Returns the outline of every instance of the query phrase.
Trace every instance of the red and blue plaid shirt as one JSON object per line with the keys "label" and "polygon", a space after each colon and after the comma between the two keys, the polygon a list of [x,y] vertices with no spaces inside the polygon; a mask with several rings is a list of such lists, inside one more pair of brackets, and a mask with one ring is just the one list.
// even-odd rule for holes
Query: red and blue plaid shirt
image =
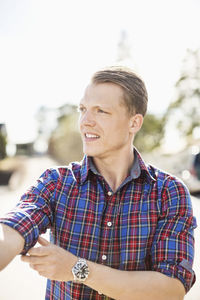
{"label": "red and blue plaid shirt", "polygon": [[[16,208],[4,217],[0,221],[18,230],[24,236],[25,242],[24,254],[34,246],[40,234],[51,228],[51,241],[57,245],[69,251],[75,255],[97,263],[106,265],[116,269],[132,271],[137,270],[152,270],[160,272],[168,276],[178,278],[184,285],[187,292],[196,280],[192,267],[194,255],[194,247],[193,230],[196,226],[196,222],[193,216],[190,196],[186,187],[176,178],[159,170],[152,166],[146,165],[137,151],[135,150],[135,161],[130,174],[114,193],[104,179],[96,170],[90,157],[85,157],[81,163],[73,163],[68,166],[49,169],[42,175],[35,185],[30,188],[22,197]],[[68,282],[51,281],[47,280],[46,300],[88,299],[110,299],[83,284]]]}

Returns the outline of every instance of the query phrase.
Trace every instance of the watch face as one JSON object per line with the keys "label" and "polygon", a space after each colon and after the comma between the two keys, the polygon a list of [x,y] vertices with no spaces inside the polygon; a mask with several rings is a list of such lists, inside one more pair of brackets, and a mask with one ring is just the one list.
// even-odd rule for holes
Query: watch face
{"label": "watch face", "polygon": [[85,260],[79,260],[76,264],[73,269],[73,273],[78,280],[83,281],[87,278],[89,273],[89,269]]}
{"label": "watch face", "polygon": [[82,279],[86,278],[89,273],[87,265],[86,265],[83,263],[79,263],[78,268],[79,266],[79,269],[76,275],[77,275],[78,278]]}

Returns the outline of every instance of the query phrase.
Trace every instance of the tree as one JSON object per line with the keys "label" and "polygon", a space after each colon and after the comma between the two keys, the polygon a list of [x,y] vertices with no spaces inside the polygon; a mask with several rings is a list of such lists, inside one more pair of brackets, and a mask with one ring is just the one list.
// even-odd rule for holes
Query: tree
{"label": "tree", "polygon": [[0,160],[5,158],[7,154],[6,153],[7,136],[5,124],[1,123],[0,126]]}
{"label": "tree", "polygon": [[[135,137],[134,144],[140,152],[148,152],[154,150],[154,149],[159,147],[164,136],[164,132],[165,118],[161,117],[157,117],[156,115],[150,114],[149,113],[144,117],[144,122],[142,128]],[[118,45],[117,52],[117,56],[116,61],[118,64],[125,65],[128,63],[128,65],[134,66],[134,69],[137,69],[135,62],[133,58],[133,53],[132,53],[127,32],[124,29],[121,33]]]}
{"label": "tree", "polygon": [[57,127],[52,134],[49,143],[49,153],[58,161],[63,164],[67,164],[73,161],[80,161],[83,155],[82,150],[82,143],[80,134],[78,128],[78,113],[76,107],[68,104],[67,104],[60,108],[60,116],[58,119],[58,123]]}
{"label": "tree", "polygon": [[152,114],[147,114],[144,119],[144,121],[143,125],[141,129],[137,134],[135,138],[134,144],[139,151],[144,152],[149,152],[157,148],[161,145],[162,140],[164,136],[165,118],[163,117],[158,117]]}
{"label": "tree", "polygon": [[194,50],[188,50],[187,54],[185,58],[180,76],[175,86],[176,90],[175,100],[169,106],[165,116],[168,122],[173,119],[174,126],[180,131],[180,135],[188,139],[191,138],[195,130],[200,129],[200,49]]}

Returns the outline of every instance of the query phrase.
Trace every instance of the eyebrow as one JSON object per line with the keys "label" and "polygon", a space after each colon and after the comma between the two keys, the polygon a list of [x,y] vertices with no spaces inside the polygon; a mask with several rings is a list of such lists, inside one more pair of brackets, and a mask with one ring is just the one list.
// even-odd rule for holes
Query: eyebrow
{"label": "eyebrow", "polygon": [[[101,108],[107,110],[113,109],[111,108],[113,107],[104,105],[98,104],[95,105],[91,107],[94,108]],[[82,107],[81,106],[85,107],[86,106],[82,103],[79,103],[78,107]]]}

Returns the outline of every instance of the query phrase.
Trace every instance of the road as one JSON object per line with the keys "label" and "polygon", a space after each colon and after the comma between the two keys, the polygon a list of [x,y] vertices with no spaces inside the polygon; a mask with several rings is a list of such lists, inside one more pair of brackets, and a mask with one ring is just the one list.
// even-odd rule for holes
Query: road
{"label": "road", "polygon": [[[30,269],[28,265],[21,262],[20,257],[16,257],[8,266],[7,268],[0,273],[0,300],[44,300],[46,279],[40,277],[37,273]],[[48,157],[34,157],[32,158],[24,158],[24,167],[22,172],[16,176],[13,187],[15,187],[12,191],[6,187],[0,187],[0,214],[4,213],[14,206],[17,200],[27,187],[39,177],[44,170],[50,166],[54,166],[56,163]],[[200,300],[200,230],[199,226],[195,231],[195,236],[196,240],[194,269],[196,273],[197,277],[196,283],[183,300]],[[200,220],[200,198],[192,197],[194,212],[197,220]]]}

